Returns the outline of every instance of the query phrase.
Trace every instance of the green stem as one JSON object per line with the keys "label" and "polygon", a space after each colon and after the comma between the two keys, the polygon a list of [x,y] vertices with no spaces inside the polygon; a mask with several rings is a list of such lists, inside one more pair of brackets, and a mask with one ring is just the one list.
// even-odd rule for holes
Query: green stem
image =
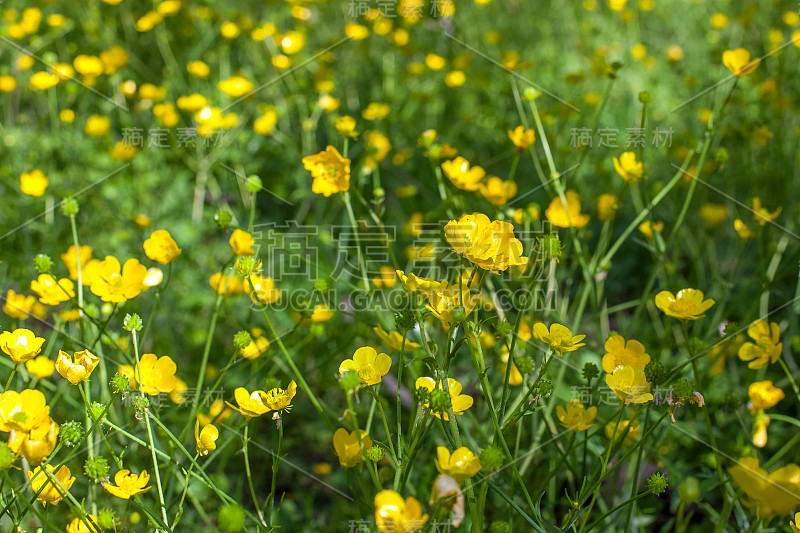
{"label": "green stem", "polygon": [[248,449],[249,441],[249,424],[250,420],[248,419],[245,425],[243,436],[242,438],[243,442],[243,452],[246,470],[246,475],[251,496],[261,524],[265,526],[267,525],[261,510],[253,483],[249,459]]}

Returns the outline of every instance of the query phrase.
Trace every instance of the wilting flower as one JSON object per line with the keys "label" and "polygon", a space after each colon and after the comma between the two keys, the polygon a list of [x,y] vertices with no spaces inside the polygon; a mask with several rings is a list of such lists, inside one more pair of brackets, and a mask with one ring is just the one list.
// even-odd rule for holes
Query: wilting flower
{"label": "wilting flower", "polygon": [[106,302],[122,303],[139,295],[141,291],[144,280],[147,276],[147,268],[136,259],[128,259],[121,268],[118,260],[112,256],[108,256],[98,265],[96,274],[90,286],[90,291]]}
{"label": "wilting flower", "polygon": [[156,230],[151,234],[150,238],[144,241],[143,247],[147,257],[153,260],[165,265],[171,262],[180,255],[182,250],[178,248],[176,243],[167,230]]}
{"label": "wilting flower", "polygon": [[19,328],[13,331],[14,332],[6,331],[0,334],[0,349],[10,357],[15,364],[20,364],[29,361],[39,354],[46,339],[37,337],[31,330]]}
{"label": "wilting flower", "polygon": [[743,48],[738,48],[734,50],[726,50],[722,55],[723,64],[737,77],[742,77],[754,71],[760,64],[760,58],[756,58],[751,61],[751,56],[749,51]]}
{"label": "wilting flower", "polygon": [[604,347],[607,353],[603,356],[602,363],[603,370],[608,373],[612,373],[618,367],[627,365],[632,367],[637,370],[644,370],[645,366],[650,362],[651,358],[645,351],[645,347],[638,341],[632,339],[627,342],[621,335],[612,335],[607,340]]}
{"label": "wilting flower", "polygon": [[[473,402],[473,398],[465,394],[461,394],[462,386],[458,381],[452,378],[448,378],[448,387],[454,415],[460,415],[472,406]],[[421,377],[416,380],[415,389],[424,388],[428,389],[432,393],[436,390],[443,390],[441,382],[438,383],[433,379],[429,377]],[[446,421],[450,420],[446,408],[440,412],[434,409],[430,412],[438,418],[442,418]],[[424,405],[430,407],[429,402]]]}
{"label": "wilting flower", "polygon": [[382,341],[384,342],[391,352],[397,352],[401,350],[408,352],[421,348],[420,344],[410,341],[406,339],[403,345],[403,336],[397,331],[386,332],[379,324],[378,326],[373,328],[373,330]]}
{"label": "wilting flower", "polygon": [[56,363],[56,369],[61,376],[68,380],[71,384],[76,385],[89,377],[101,359],[86,350],[75,352],[72,357],[65,352],[60,350]]}
{"label": "wilting flower", "polygon": [[149,395],[157,395],[161,393],[169,393],[176,387],[177,381],[175,374],[177,367],[174,361],[168,356],[159,357],[152,353],[142,354],[139,362],[133,372],[133,378],[132,382],[137,384],[141,381],[142,390]]}
{"label": "wilting flower", "polygon": [[618,367],[611,373],[607,373],[605,379],[606,383],[610,389],[612,389],[620,400],[627,404],[632,403],[638,404],[647,402],[653,400],[653,396],[650,392],[650,383],[648,382],[642,369],[637,369],[628,365]]}
{"label": "wilting flower", "polygon": [[[38,493],[37,499],[43,504],[58,504],[65,495],[64,491],[58,484],[68,491],[74,483],[75,478],[71,476],[70,470],[66,465],[62,465],[56,472],[52,465],[48,464],[43,467],[37,467],[32,471],[28,469],[28,477],[33,491]],[[51,476],[59,482],[54,481]]]}
{"label": "wilting flower", "polygon": [[460,156],[454,159],[446,161],[441,164],[442,169],[445,175],[457,188],[467,191],[474,191],[478,190],[480,186],[480,181],[485,177],[485,170],[479,166],[474,166],[470,167],[470,163],[464,158]]}
{"label": "wilting flower", "polygon": [[383,490],[374,497],[375,519],[378,530],[382,533],[412,533],[422,527],[427,521],[428,515],[423,513],[419,501],[409,496],[404,500],[400,494],[392,490]]}
{"label": "wilting flower", "polygon": [[759,459],[755,457],[744,457],[739,460],[738,464],[729,469],[730,475],[750,499],[744,501],[756,506],[760,517],[768,519],[777,514],[784,514],[789,512],[800,504],[800,466],[793,464],[788,464],[769,473],[764,469],[760,467]]}
{"label": "wilting flower", "polygon": [[512,143],[521,151],[523,151],[535,142],[535,132],[531,129],[527,130],[521,125],[512,130],[508,130],[508,136]]}
{"label": "wilting flower", "polygon": [[66,301],[75,296],[74,285],[71,280],[64,278],[58,280],[50,274],[40,274],[36,280],[31,281],[31,290],[39,295],[39,300],[42,304],[54,306]]}
{"label": "wilting flower", "polygon": [[480,460],[469,448],[462,446],[451,453],[444,445],[437,447],[437,456],[435,459],[435,464],[438,471],[453,478],[459,483],[464,480],[473,477],[481,468]]}
{"label": "wilting flower", "polygon": [[391,357],[384,353],[379,353],[373,348],[369,346],[365,346],[356,350],[352,359],[347,359],[342,362],[339,368],[340,375],[352,370],[357,372],[360,378],[361,383],[369,386],[377,384],[381,382],[383,376],[390,370],[392,363]]}
{"label": "wilting flower", "polygon": [[549,345],[552,350],[560,356],[564,353],[574,351],[586,344],[581,342],[587,335],[577,335],[573,336],[571,331],[566,327],[557,323],[552,324],[549,330],[544,323],[538,322],[534,326],[534,334],[541,340]]}
{"label": "wilting flower", "polygon": [[36,300],[34,296],[30,295],[26,296],[22,294],[18,294],[13,290],[9,289],[6,294],[5,301],[3,308],[3,312],[12,318],[25,319],[29,316]]}
{"label": "wilting flower", "polygon": [[565,228],[574,227],[578,229],[582,228],[588,224],[590,217],[585,214],[581,214],[580,196],[574,190],[567,190],[565,193],[566,207],[560,196],[552,200],[545,212],[545,215],[552,224],[558,227]]}
{"label": "wilting flower", "polygon": [[[344,468],[352,468],[363,461],[363,456],[362,449],[355,431],[349,432],[343,428],[339,428],[334,434],[333,439],[334,450],[339,459],[340,465]],[[361,438],[365,450],[370,448],[373,444],[366,431],[360,430]]]}
{"label": "wilting flower", "polygon": [[578,399],[572,399],[566,404],[566,408],[560,406],[556,406],[557,417],[563,427],[578,432],[586,430],[593,426],[592,422],[596,416],[597,412],[597,408],[593,405],[586,410],[584,406]]}
{"label": "wilting flower", "polygon": [[770,323],[762,319],[758,319],[749,326],[747,330],[747,334],[754,342],[745,342],[739,347],[738,354],[739,359],[743,361],[749,361],[748,367],[754,369],[758,369],[769,363],[775,363],[781,356],[783,346],[780,340],[780,330],[777,323]]}
{"label": "wilting flower", "polygon": [[59,432],[59,425],[49,416],[46,421],[34,428],[29,432],[23,432],[15,430],[11,430],[9,435],[8,446],[14,453],[23,455],[33,466],[39,465],[47,457],[53,452],[57,443],[57,439]]}
{"label": "wilting flower", "polygon": [[230,237],[229,242],[234,254],[238,256],[243,255],[248,256],[256,254],[253,248],[255,244],[255,240],[249,232],[239,229],[235,229]]}
{"label": "wilting flower", "polygon": [[643,174],[644,164],[641,162],[637,162],[635,153],[629,151],[621,154],[619,158],[613,158],[613,164],[616,171],[626,182],[633,183],[637,182],[642,178]]}
{"label": "wilting flower", "polygon": [[486,181],[480,185],[480,193],[484,198],[494,205],[501,206],[508,202],[517,192],[518,188],[515,182],[503,180],[495,176],[490,176]]}
{"label": "wilting flower", "polygon": [[753,200],[753,204],[754,220],[762,226],[769,222],[771,222],[777,218],[782,212],[782,207],[779,206],[775,211],[769,212],[761,203],[760,198],[756,197]]}
{"label": "wilting flower", "polygon": [[748,389],[748,393],[750,400],[750,406],[752,410],[762,410],[771,408],[785,398],[785,394],[781,389],[774,386],[771,380],[753,382]]}
{"label": "wilting flower", "polygon": [[122,469],[117,472],[114,477],[114,486],[110,483],[104,483],[103,486],[106,491],[115,496],[122,499],[128,499],[132,496],[149,491],[151,487],[147,486],[149,482],[150,477],[146,470],[142,470],[140,474],[132,474],[128,469]]}
{"label": "wilting flower", "polygon": [[452,220],[445,226],[444,231],[446,239],[456,253],[462,255],[481,268],[492,271],[505,271],[511,266],[526,265],[528,258],[521,255],[523,251],[522,243],[515,237],[513,225],[507,222],[496,220],[491,222],[488,217],[480,212],[469,215],[462,215],[458,221]]}
{"label": "wilting flower", "polygon": [[696,320],[705,316],[703,313],[713,306],[715,302],[713,299],[704,300],[704,293],[699,290],[689,288],[680,290],[676,295],[668,291],[662,291],[657,294],[655,298],[655,305],[664,312],[667,316],[671,316],[681,320]]}
{"label": "wilting flower", "polygon": [[197,453],[203,456],[216,449],[216,441],[219,436],[218,428],[212,424],[206,424],[200,431],[200,421],[199,418],[196,422],[195,430],[196,448],[196,453]]}
{"label": "wilting flower", "polygon": [[50,414],[50,409],[42,392],[34,389],[26,389],[19,393],[10,389],[0,395],[0,431],[9,432],[13,430],[27,433],[46,422]]}
{"label": "wilting flower", "polygon": [[302,160],[305,169],[310,171],[314,179],[312,183],[312,192],[318,194],[322,194],[327,197],[334,193],[345,191],[349,190],[350,180],[350,159],[343,158],[339,152],[332,146],[328,146],[325,150],[317,154],[304,157]]}

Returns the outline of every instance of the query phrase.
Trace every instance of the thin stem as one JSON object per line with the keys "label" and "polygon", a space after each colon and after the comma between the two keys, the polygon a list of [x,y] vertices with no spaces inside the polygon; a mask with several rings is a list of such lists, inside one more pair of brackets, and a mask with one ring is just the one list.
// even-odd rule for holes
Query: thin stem
{"label": "thin stem", "polygon": [[253,483],[249,459],[248,449],[249,439],[249,424],[250,420],[248,419],[245,425],[242,441],[243,439],[243,452],[246,470],[246,475],[251,495],[260,521],[263,525],[267,525],[261,510]]}

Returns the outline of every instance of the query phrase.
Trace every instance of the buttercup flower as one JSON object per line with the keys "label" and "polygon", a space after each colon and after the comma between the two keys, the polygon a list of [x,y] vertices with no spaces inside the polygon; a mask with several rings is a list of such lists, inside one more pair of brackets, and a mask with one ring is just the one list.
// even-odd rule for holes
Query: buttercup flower
{"label": "buttercup flower", "polygon": [[379,324],[378,326],[373,328],[373,330],[389,349],[392,352],[396,352],[400,351],[402,346],[404,351],[409,352],[422,348],[420,344],[410,341],[406,339],[404,346],[403,343],[403,336],[397,331],[386,332]]}
{"label": "buttercup flower", "polygon": [[246,388],[240,387],[234,390],[234,397],[238,405],[238,408],[227,402],[227,405],[238,411],[244,416],[248,418],[253,418],[258,417],[266,413],[271,409],[264,403],[265,392],[260,390],[253,391],[252,393],[248,392]]}
{"label": "buttercup flower", "polygon": [[115,496],[122,499],[128,499],[132,496],[149,491],[151,487],[147,486],[149,482],[150,477],[146,470],[142,470],[139,475],[133,474],[128,469],[122,469],[117,472],[114,477],[114,486],[110,483],[104,483],[103,486],[106,491]]}
{"label": "buttercup flower", "polygon": [[753,382],[748,389],[748,393],[750,400],[752,410],[762,410],[771,408],[785,398],[785,394],[781,389],[774,386],[771,380]]}
{"label": "buttercup flower", "polygon": [[458,221],[450,220],[444,229],[446,239],[456,253],[462,255],[481,268],[491,271],[505,271],[511,266],[526,265],[528,258],[521,255],[523,251],[522,243],[515,237],[513,225],[503,221],[490,221],[488,217],[480,212],[469,215],[462,215]]}
{"label": "buttercup flower", "polygon": [[485,170],[479,166],[474,166],[470,167],[470,163],[464,158],[459,156],[452,160],[445,161],[441,165],[443,171],[446,176],[457,188],[467,191],[475,191],[479,189],[481,181],[485,175]]}
{"label": "buttercup flower", "polygon": [[[66,527],[66,533],[95,533],[103,530],[99,524],[98,518],[95,515],[87,514],[84,519],[78,518],[74,518]],[[91,529],[87,524],[87,523],[91,524]]]}
{"label": "buttercup flower", "polygon": [[[363,461],[363,453],[355,431],[349,432],[343,428],[339,428],[334,434],[333,439],[334,450],[339,459],[340,465],[344,468],[352,468]],[[360,430],[361,438],[365,450],[370,448],[373,444],[366,431]]]}
{"label": "buttercup flower", "polygon": [[86,350],[75,352],[72,357],[65,352],[60,350],[56,363],[56,369],[62,377],[68,380],[71,384],[76,385],[89,377],[101,359]]}
{"label": "buttercup flower", "polygon": [[749,326],[747,330],[747,334],[754,342],[745,342],[739,347],[738,356],[740,360],[748,362],[748,367],[754,369],[758,369],[769,363],[775,363],[781,356],[783,346],[780,340],[780,331],[777,323],[770,323],[762,319],[758,319]]}
{"label": "buttercup flower", "polygon": [[458,482],[450,476],[443,474],[439,474],[436,478],[433,485],[429,502],[430,506],[440,504],[442,509],[452,513],[452,518],[449,523],[445,522],[439,522],[439,524],[451,525],[457,528],[462,522],[465,516],[465,497],[459,486]]}
{"label": "buttercup flower", "polygon": [[356,120],[351,116],[345,115],[336,119],[334,125],[340,135],[347,138],[356,139],[358,135],[356,128]]}
{"label": "buttercup flower", "polygon": [[653,396],[650,392],[650,384],[646,379],[644,371],[628,365],[618,367],[611,373],[607,373],[605,379],[606,383],[610,389],[612,389],[620,400],[627,404],[632,403],[638,404],[647,402],[653,400]]}
{"label": "buttercup flower", "polygon": [[442,474],[448,475],[460,483],[460,482],[472,477],[482,468],[478,457],[468,448],[463,446],[451,452],[444,445],[437,447],[437,456],[435,460],[435,464],[438,471]]}
{"label": "buttercup flower", "polygon": [[572,399],[566,404],[566,408],[560,406],[556,406],[557,417],[563,427],[578,432],[586,430],[593,426],[592,422],[596,416],[597,412],[597,408],[593,405],[586,410],[584,406],[578,399]]}
{"label": "buttercup flower", "polygon": [[252,360],[257,358],[266,351],[270,344],[267,338],[260,335],[254,335],[250,343],[244,348],[240,350],[240,354],[247,359]]}
{"label": "buttercup flower", "polygon": [[62,487],[68,491],[74,483],[75,478],[71,476],[70,470],[66,465],[62,465],[56,472],[52,465],[48,464],[43,468],[38,466],[32,471],[28,469],[28,477],[33,491],[38,493],[37,499],[44,505],[49,504],[55,505],[59,503],[66,494],[62,489],[51,477],[58,481]]}
{"label": "buttercup flower", "polygon": [[31,465],[36,466],[42,463],[54,450],[57,443],[57,439],[59,432],[59,426],[52,418],[48,417],[45,422],[34,428],[29,432],[24,432],[11,430],[9,436],[8,446],[14,453],[23,455],[29,461]]}
{"label": "buttercup flower", "polygon": [[589,215],[581,214],[580,196],[574,190],[569,190],[565,191],[566,208],[560,197],[557,197],[552,200],[545,212],[545,215],[552,224],[558,227],[565,228],[573,227],[579,229],[587,225],[590,219]]}
{"label": "buttercup flower", "polygon": [[9,289],[6,294],[5,302],[3,306],[3,312],[7,315],[13,318],[26,319],[29,315],[36,300],[34,296],[30,295],[26,296],[22,294],[18,294],[13,290]]}
{"label": "buttercup flower", "polygon": [[412,497],[408,497],[404,500],[401,495],[392,490],[383,490],[374,497],[375,517],[378,530],[382,533],[412,533],[420,529],[427,521],[428,515],[423,513],[419,501]]}
{"label": "buttercup flower", "polygon": [[235,229],[232,234],[229,240],[229,243],[233,251],[234,255],[238,256],[243,255],[248,256],[255,255],[255,251],[253,247],[255,244],[255,240],[249,232],[239,229]]}
{"label": "buttercup flower", "polygon": [[[243,283],[245,292],[249,295],[254,303],[259,302],[263,304],[268,304],[273,303],[280,299],[281,295],[281,291],[275,288],[275,284],[272,278],[255,274],[251,274]],[[253,294],[253,288],[256,288]]]}
{"label": "buttercup flower", "polygon": [[147,353],[142,355],[139,362],[133,372],[133,378],[132,383],[139,384],[140,380],[143,391],[149,395],[157,395],[161,393],[169,393],[176,387],[177,381],[175,375],[177,367],[174,361],[168,356],[159,357],[151,353]]}
{"label": "buttercup flower", "polygon": [[42,304],[54,306],[66,301],[75,296],[74,285],[71,280],[64,278],[58,280],[50,274],[40,274],[36,280],[31,281],[31,290],[39,296],[39,300]]}
{"label": "buttercup flower", "polygon": [[[465,394],[461,394],[462,386],[458,381],[452,378],[448,378],[448,386],[454,415],[460,415],[472,406],[473,402],[473,398]],[[421,377],[416,380],[415,389],[425,388],[432,392],[435,390],[443,390],[442,384],[437,382],[433,379],[429,377]],[[450,419],[447,411],[441,412],[432,410],[431,414],[446,421]],[[427,402],[424,406],[430,407]]]}
{"label": "buttercup flower", "polygon": [[80,261],[82,277],[85,285],[85,271],[87,264],[92,259],[92,247],[87,245],[80,246],[78,256],[76,257],[75,245],[71,245],[64,254],[61,255],[62,260],[69,271],[69,278],[77,281],[78,277],[78,258]]}
{"label": "buttercup flower", "polygon": [[426,308],[431,311],[433,315],[441,321],[444,327],[449,329],[457,321],[453,314],[455,310],[463,307],[464,317],[469,316],[477,305],[480,295],[472,292],[466,287],[461,290],[456,286],[445,287],[443,286],[428,295],[429,304],[426,304]]}
{"label": "buttercup flower", "polygon": [[244,284],[237,276],[228,276],[221,273],[215,273],[210,277],[209,282],[211,286],[218,295],[223,295],[224,299],[230,297],[231,295],[244,292]]}
{"label": "buttercup flower", "polygon": [[[794,533],[800,533],[800,512],[794,514],[794,520],[789,523],[790,526],[793,532]],[[800,33],[798,36],[798,42],[800,42]]]}
{"label": "buttercup flower", "polygon": [[629,151],[623,153],[617,158],[613,158],[613,164],[616,171],[626,182],[631,183],[637,182],[642,178],[644,166],[642,162],[637,162],[635,153]]}
{"label": "buttercup flower", "polygon": [[613,373],[616,368],[625,365],[630,366],[637,370],[644,370],[645,366],[651,361],[649,354],[645,353],[645,347],[638,341],[632,339],[626,343],[625,339],[619,335],[612,335],[607,340],[604,347],[607,353],[603,356],[602,363],[603,370],[608,373]]}
{"label": "buttercup flower", "polygon": [[206,424],[200,431],[200,422],[199,418],[196,422],[195,430],[196,448],[196,453],[197,453],[203,456],[216,449],[216,441],[219,436],[219,432],[216,426],[212,424]]}
{"label": "buttercup flower", "polygon": [[48,178],[38,169],[34,169],[30,171],[22,173],[20,177],[20,186],[23,193],[30,196],[39,197],[43,195],[49,184]]}
{"label": "buttercup flower", "polygon": [[397,273],[403,285],[408,291],[417,292],[429,298],[436,290],[442,289],[446,289],[448,285],[448,281],[438,281],[431,278],[421,277],[416,276],[414,273],[410,273],[406,276],[405,272],[401,270],[397,270]]}
{"label": "buttercup flower", "polygon": [[662,233],[664,228],[664,221],[654,221],[646,220],[637,226],[637,228],[647,239],[652,240],[655,233]]}
{"label": "buttercup flower", "polygon": [[50,409],[42,392],[34,389],[26,389],[19,393],[10,389],[0,395],[0,431],[9,432],[13,430],[28,433],[45,423],[49,419]]}
{"label": "buttercup flower", "polygon": [[296,384],[294,380],[292,380],[285,390],[278,387],[271,389],[265,393],[263,400],[268,409],[278,412],[290,412],[291,408],[291,402],[296,393]]}
{"label": "buttercup flower", "polygon": [[612,439],[613,435],[614,442],[618,442],[624,434],[625,436],[622,442],[622,446],[629,446],[638,440],[639,432],[639,423],[638,418],[632,417],[628,420],[621,420],[618,426],[615,425],[617,421],[613,420],[608,422],[604,428],[604,433],[608,439]]}
{"label": "buttercup flower", "polygon": [[756,58],[751,61],[751,57],[750,52],[743,48],[738,48],[734,50],[728,50],[724,52],[722,57],[723,63],[736,77],[742,77],[754,71],[760,64],[760,58]]}
{"label": "buttercup flower", "polygon": [[655,298],[655,305],[664,312],[667,316],[671,316],[681,320],[696,320],[705,316],[703,313],[713,306],[715,302],[713,299],[704,300],[704,293],[699,290],[687,288],[681,290],[675,295],[668,291],[662,291],[657,294]]}
{"label": "buttercup flower", "polygon": [[486,181],[480,185],[480,193],[484,198],[494,205],[501,206],[508,202],[517,192],[518,188],[515,182],[503,180],[495,176],[490,176]]}
{"label": "buttercup flower", "polygon": [[581,342],[587,335],[577,335],[573,336],[571,331],[566,327],[557,323],[552,324],[549,330],[544,323],[538,322],[534,326],[534,334],[541,340],[549,345],[552,350],[560,356],[564,353],[574,351],[586,344]]}
{"label": "buttercup flower", "polygon": [[345,191],[349,190],[350,178],[350,159],[343,158],[339,152],[332,146],[328,146],[325,150],[317,154],[304,157],[302,160],[305,169],[310,171],[314,179],[312,183],[312,192],[318,194],[322,194],[327,197],[334,193]]}
{"label": "buttercup flower", "polygon": [[784,514],[789,512],[800,504],[800,466],[792,463],[779,468],[770,473],[760,467],[758,457],[745,457],[740,459],[738,463],[729,469],[729,473],[734,480],[742,489],[749,499],[744,501],[757,507],[759,516],[765,519],[769,519],[777,514]]}
{"label": "buttercup flower", "polygon": [[51,376],[55,371],[55,363],[50,359],[44,355],[40,355],[30,360],[25,363],[27,371],[39,379],[42,379]]}
{"label": "buttercup flower", "polygon": [[228,407],[226,407],[226,402],[219,398],[218,398],[212,402],[212,403],[207,414],[198,412],[197,417],[203,427],[204,426],[210,424],[221,424],[231,416],[232,410]]}
{"label": "buttercup flower", "polygon": [[23,363],[32,359],[39,354],[46,339],[37,337],[31,330],[19,328],[13,331],[14,332],[6,331],[0,334],[0,349],[10,357],[15,364]]}
{"label": "buttercup flower", "polygon": [[753,426],[751,433],[753,445],[759,448],[763,448],[766,446],[768,439],[768,434],[767,429],[770,424],[771,420],[769,416],[765,415],[763,411],[759,411],[755,416]]}
{"label": "buttercup flower", "polygon": [[90,288],[91,292],[106,302],[122,303],[139,295],[141,291],[144,280],[147,276],[147,268],[136,259],[128,259],[121,268],[118,260],[112,256],[107,256],[97,267],[96,275],[92,281]]}
{"label": "buttercup flower", "polygon": [[352,359],[347,359],[342,362],[339,368],[340,375],[352,370],[357,372],[360,378],[361,383],[369,386],[377,384],[381,382],[383,376],[390,370],[392,363],[391,357],[384,353],[379,353],[373,348],[369,346],[365,346],[356,350]]}
{"label": "buttercup flower", "polygon": [[[779,206],[775,211],[769,212],[761,203],[760,198],[756,197],[753,200],[754,220],[762,226],[769,222],[773,221],[782,213],[782,207]],[[740,232],[739,232],[741,237],[741,230]]]}
{"label": "buttercup flower", "polygon": [[246,95],[252,92],[254,86],[250,80],[240,76],[234,76],[228,79],[218,82],[218,88],[229,97],[238,98]]}
{"label": "buttercup flower", "polygon": [[151,234],[150,238],[144,241],[143,247],[147,257],[164,265],[168,264],[180,255],[182,250],[178,248],[176,243],[167,230],[156,230]]}
{"label": "buttercup flower", "polygon": [[619,199],[613,195],[604,193],[604,194],[599,195],[597,202],[598,218],[602,221],[607,221],[613,219],[619,207]]}
{"label": "buttercup flower", "polygon": [[508,130],[508,136],[512,143],[521,151],[523,151],[535,142],[535,132],[531,129],[527,130],[521,125],[512,130]]}

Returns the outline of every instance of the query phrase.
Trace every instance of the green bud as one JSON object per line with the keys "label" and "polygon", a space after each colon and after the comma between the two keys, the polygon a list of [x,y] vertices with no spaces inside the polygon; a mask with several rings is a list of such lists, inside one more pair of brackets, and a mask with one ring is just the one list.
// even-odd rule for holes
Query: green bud
{"label": "green bud", "polygon": [[597,366],[593,363],[587,362],[582,369],[582,373],[583,377],[587,382],[593,379],[599,375],[599,370]]}
{"label": "green bud", "polygon": [[383,448],[377,445],[373,445],[373,446],[366,450],[368,459],[374,462],[378,462],[384,458],[384,452]]}
{"label": "green bud", "polygon": [[16,459],[16,455],[11,450],[5,442],[0,442],[0,470],[4,470],[9,468],[13,464]]}
{"label": "green bud", "polygon": [[543,261],[546,261],[552,259],[559,263],[562,256],[563,250],[563,246],[557,234],[549,234],[537,238],[537,249]]}
{"label": "green bud", "polygon": [[427,388],[423,387],[418,387],[420,388],[415,389],[415,398],[418,404],[421,405],[428,404],[430,401],[430,392]]}
{"label": "green bud", "polygon": [[62,213],[66,216],[74,216],[78,214],[79,210],[79,204],[75,199],[70,197],[64,200],[61,205],[61,209]]}
{"label": "green bud", "polygon": [[726,164],[729,158],[729,154],[725,148],[718,148],[714,153],[713,157],[716,162],[722,165]]}
{"label": "green bud", "polygon": [[658,496],[665,492],[668,485],[667,480],[665,476],[659,472],[655,472],[648,477],[647,482],[647,487],[651,494]]}
{"label": "green bud", "polygon": [[662,363],[658,361],[652,361],[646,365],[644,370],[647,381],[656,386],[663,384],[667,377],[667,373]]}
{"label": "green bud", "polygon": [[384,199],[386,194],[384,189],[379,187],[380,188],[375,188],[373,191],[373,196],[376,200],[381,201]]}
{"label": "green bud", "polygon": [[360,384],[360,378],[357,372],[353,370],[349,370],[339,376],[339,384],[342,389],[347,392],[352,391],[357,388]]}
{"label": "green bud", "polygon": [[84,470],[86,476],[96,482],[106,479],[109,474],[109,466],[107,460],[101,456],[95,456],[97,457],[90,458],[85,461]]}
{"label": "green bud", "polygon": [[646,91],[641,91],[638,96],[639,102],[645,105],[649,104],[651,102],[651,98],[650,93]]}
{"label": "green bud", "polygon": [[732,392],[728,392],[725,396],[723,400],[722,405],[723,409],[729,412],[734,412],[739,409],[742,404],[742,400],[736,393]]}
{"label": "green bud", "polygon": [[496,471],[503,466],[504,460],[504,456],[501,449],[493,446],[485,449],[481,452],[479,460],[482,467],[488,472]]}
{"label": "green bud", "polygon": [[123,323],[123,329],[130,332],[134,331],[138,332],[142,330],[143,324],[141,317],[137,314],[126,314]]}
{"label": "green bud", "polygon": [[105,410],[105,406],[98,402],[92,402],[88,409],[91,419],[95,421],[100,421],[103,414]]}
{"label": "green bud", "polygon": [[150,404],[150,400],[145,396],[135,396],[133,399],[133,403],[137,413],[143,413],[149,408]]}
{"label": "green bud", "polygon": [[675,382],[672,389],[672,393],[679,401],[683,402],[689,400],[693,394],[694,390],[694,386],[691,382],[684,378],[682,378]]}
{"label": "green bud", "polygon": [[234,337],[234,344],[237,349],[242,350],[249,346],[252,341],[252,338],[249,332],[243,330],[236,333]]}
{"label": "green bud", "polygon": [[130,385],[130,381],[128,377],[120,374],[116,374],[110,381],[110,385],[111,389],[114,394],[120,394],[125,393],[128,389]]}
{"label": "green bud", "polygon": [[462,306],[458,306],[450,312],[450,316],[453,323],[457,324],[463,322],[466,318],[466,309]]}
{"label": "green bud", "polygon": [[691,503],[697,501],[700,496],[700,489],[698,480],[694,476],[689,476],[680,484],[678,490],[681,501],[685,503]]}
{"label": "green bud", "polygon": [[220,508],[217,519],[217,523],[222,533],[240,533],[244,528],[245,516],[242,507],[236,504],[229,504]]}
{"label": "green bud", "polygon": [[217,225],[222,229],[229,227],[232,222],[232,217],[231,213],[225,210],[221,209],[214,214],[214,219]]}
{"label": "green bud", "polygon": [[117,520],[115,512],[112,510],[103,508],[99,510],[98,515],[98,520],[99,524],[102,528],[114,530],[117,526]]}
{"label": "green bud", "polygon": [[499,521],[495,521],[491,523],[490,528],[490,533],[510,533],[511,529],[507,522]]}
{"label": "green bud", "polygon": [[448,392],[438,388],[431,392],[430,407],[434,413],[443,413],[448,412],[451,405],[451,400]]}
{"label": "green bud", "polygon": [[541,396],[542,399],[548,399],[552,395],[553,391],[553,386],[550,380],[542,379],[536,386],[533,392],[534,396]]}
{"label": "green bud", "polygon": [[328,281],[325,279],[318,279],[313,282],[313,288],[315,291],[324,292],[328,291],[329,287]]}
{"label": "green bud", "polygon": [[82,424],[77,421],[70,421],[60,425],[59,436],[61,441],[65,446],[74,447],[78,445],[83,439],[83,433]]}
{"label": "green bud", "polygon": [[428,348],[431,353],[431,354],[435,356],[438,352],[438,346],[435,342],[431,340],[432,341],[428,341]]}
{"label": "green bud", "polygon": [[520,373],[524,375],[532,373],[535,367],[535,362],[531,357],[526,355],[516,360],[517,367]]}
{"label": "green bud", "polygon": [[258,175],[252,175],[246,178],[246,189],[250,192],[256,192],[262,189],[263,187],[262,181]]}
{"label": "green bud", "polygon": [[409,310],[404,310],[394,314],[396,328],[402,332],[406,332],[410,331],[415,328],[416,324],[416,317],[413,311]]}
{"label": "green bud", "polygon": [[34,265],[36,270],[41,274],[45,274],[50,272],[52,265],[52,260],[48,255],[44,254],[39,254],[34,257]]}
{"label": "green bud", "polygon": [[510,334],[514,327],[512,324],[504,320],[497,322],[496,329],[496,335],[499,337],[505,337]]}
{"label": "green bud", "polygon": [[729,336],[737,334],[741,328],[740,327],[739,323],[731,321],[726,323],[724,330],[724,335]]}
{"label": "green bud", "polygon": [[526,87],[523,91],[522,98],[527,101],[532,101],[538,98],[542,93],[538,90],[532,87]]}

